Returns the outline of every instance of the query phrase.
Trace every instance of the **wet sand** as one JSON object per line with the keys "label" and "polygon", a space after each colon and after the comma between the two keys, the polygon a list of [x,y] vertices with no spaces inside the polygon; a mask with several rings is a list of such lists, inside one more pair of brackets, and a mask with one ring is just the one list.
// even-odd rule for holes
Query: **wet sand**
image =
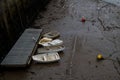
{"label": "wet sand", "polygon": [[[44,64],[36,64],[36,63],[32,61],[32,63],[30,67],[26,69],[14,70],[7,70],[0,73],[0,80],[119,80],[120,78],[120,25],[119,20],[120,22],[120,15],[119,17],[120,12],[120,8],[114,5],[105,2],[100,0],[52,0],[48,5],[46,8],[46,11],[40,12],[33,24],[32,26],[37,26],[37,28],[41,28],[44,29],[43,34],[50,31],[54,30],[59,31],[61,35],[60,37],[64,42],[64,44],[66,48],[60,55],[61,58],[60,62],[56,63]],[[96,60],[96,56],[100,53],[101,53],[105,59],[106,60],[98,61]],[[86,19],[86,22],[82,24],[81,19],[83,15]]]}

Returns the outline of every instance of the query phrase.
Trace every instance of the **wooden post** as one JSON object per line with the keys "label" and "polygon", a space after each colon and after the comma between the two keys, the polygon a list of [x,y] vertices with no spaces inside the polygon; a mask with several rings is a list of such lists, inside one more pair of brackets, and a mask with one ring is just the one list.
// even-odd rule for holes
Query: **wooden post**
{"label": "wooden post", "polygon": [[9,39],[12,40],[10,30],[9,28],[11,27],[9,26],[7,16],[8,16],[7,13],[6,4],[6,0],[3,0],[3,2],[1,2],[2,10],[2,15],[5,26],[7,34]]}
{"label": "wooden post", "polygon": [[[24,24],[25,25],[26,23],[26,16],[25,9],[25,5],[24,1],[27,1],[25,0],[21,0],[22,11],[22,15],[24,18],[23,22],[24,21],[23,25]],[[24,26],[24,27],[25,27],[25,26]]]}
{"label": "wooden post", "polygon": [[16,0],[13,0],[14,4],[15,2],[15,7],[17,8],[17,12],[19,17],[22,29],[26,28],[24,27],[21,15],[21,12],[19,6],[20,8],[20,4],[18,7],[18,4]]}
{"label": "wooden post", "polygon": [[7,2],[10,0],[7,0],[6,3],[6,5],[8,9],[10,15],[10,19],[12,19],[12,13],[10,5],[10,2]]}

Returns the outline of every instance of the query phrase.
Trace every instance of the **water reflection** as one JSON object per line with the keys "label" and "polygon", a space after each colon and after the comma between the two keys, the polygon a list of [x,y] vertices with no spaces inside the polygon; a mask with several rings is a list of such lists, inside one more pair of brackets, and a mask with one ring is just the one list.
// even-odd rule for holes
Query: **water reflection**
{"label": "water reflection", "polygon": [[104,1],[115,5],[120,6],[120,0],[102,0]]}

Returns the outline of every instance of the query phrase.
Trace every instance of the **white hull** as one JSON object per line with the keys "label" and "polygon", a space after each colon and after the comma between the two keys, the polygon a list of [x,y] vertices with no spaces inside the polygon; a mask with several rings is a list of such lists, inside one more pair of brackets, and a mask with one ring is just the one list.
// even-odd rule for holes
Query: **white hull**
{"label": "white hull", "polygon": [[55,52],[59,52],[64,50],[66,48],[63,46],[54,46],[50,47],[44,47],[38,48],[37,53],[44,53]]}
{"label": "white hull", "polygon": [[32,59],[37,62],[40,63],[44,63],[55,62],[60,60],[60,57],[58,53],[56,52],[52,52],[54,53],[48,53],[40,54],[32,56]]}

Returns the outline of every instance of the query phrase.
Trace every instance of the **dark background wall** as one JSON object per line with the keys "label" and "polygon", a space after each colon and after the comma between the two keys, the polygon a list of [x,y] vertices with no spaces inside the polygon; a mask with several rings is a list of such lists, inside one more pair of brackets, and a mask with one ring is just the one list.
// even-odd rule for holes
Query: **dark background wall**
{"label": "dark background wall", "polygon": [[39,11],[44,9],[47,4],[50,0],[0,0],[0,61],[2,60],[9,51],[19,37],[22,33],[24,30],[25,29],[29,27],[29,26],[32,22]]}

